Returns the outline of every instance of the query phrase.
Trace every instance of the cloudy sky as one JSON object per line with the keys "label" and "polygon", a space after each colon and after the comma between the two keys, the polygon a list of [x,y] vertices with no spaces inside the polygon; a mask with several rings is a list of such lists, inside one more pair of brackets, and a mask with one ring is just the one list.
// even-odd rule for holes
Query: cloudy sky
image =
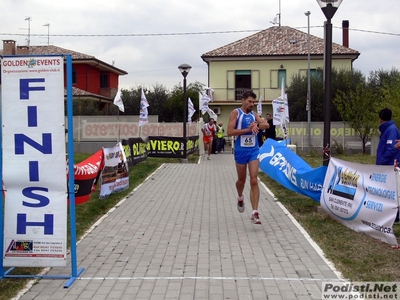
{"label": "cloudy sky", "polygon": [[[78,0],[60,1],[38,0],[2,0],[0,19],[0,36],[2,40],[9,39],[15,40],[18,45],[26,45],[30,22],[30,45],[47,45],[48,28],[50,44],[91,55],[130,73],[120,78],[120,85],[123,89],[143,85],[150,88],[157,83],[169,88],[182,82],[182,77],[177,68],[182,63],[190,64],[193,68],[187,78],[188,82],[199,81],[207,85],[207,65],[201,58],[202,54],[272,26],[278,26],[271,23],[280,11],[281,15],[281,25],[288,26],[307,32],[307,18],[304,13],[310,11],[310,31],[312,35],[323,37],[323,24],[325,18],[316,0],[304,0],[300,1],[288,0],[197,0],[192,1],[174,0],[165,1],[157,0],[117,0],[113,1],[95,0]],[[333,26],[333,42],[342,44],[341,20],[349,20],[350,25],[349,40],[350,48],[358,50],[361,54],[353,66],[367,75],[371,71],[380,69],[389,70],[393,67],[400,69],[400,19],[398,15],[400,4],[398,0],[367,1],[363,0],[344,0],[332,20]],[[44,24],[51,24],[47,28]]]}

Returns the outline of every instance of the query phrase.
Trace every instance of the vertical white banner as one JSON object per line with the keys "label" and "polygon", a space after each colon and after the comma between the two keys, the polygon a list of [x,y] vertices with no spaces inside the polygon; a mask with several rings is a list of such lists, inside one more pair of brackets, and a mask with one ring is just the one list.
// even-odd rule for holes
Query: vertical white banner
{"label": "vertical white banner", "polygon": [[3,176],[5,191],[4,242],[3,257],[5,266],[24,266],[31,267],[66,266],[67,226],[67,192],[64,103],[64,61],[62,56],[19,56],[17,57],[4,57],[1,62],[2,88],[2,110]]}
{"label": "vertical white banner", "polygon": [[104,168],[102,171],[100,179],[101,181],[99,198],[101,199],[109,196],[110,194],[119,192],[125,190],[129,188],[129,173],[128,164],[126,158],[125,153],[120,142],[117,145],[111,148],[103,148],[104,156]]}

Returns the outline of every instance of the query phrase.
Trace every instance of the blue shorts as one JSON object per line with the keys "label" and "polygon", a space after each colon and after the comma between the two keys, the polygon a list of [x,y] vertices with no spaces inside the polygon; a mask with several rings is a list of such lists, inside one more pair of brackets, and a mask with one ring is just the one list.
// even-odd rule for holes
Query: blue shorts
{"label": "blue shorts", "polygon": [[240,151],[235,150],[234,155],[235,162],[239,164],[246,164],[250,162],[250,161],[257,160],[259,155],[259,148],[255,146],[254,150],[246,151]]}

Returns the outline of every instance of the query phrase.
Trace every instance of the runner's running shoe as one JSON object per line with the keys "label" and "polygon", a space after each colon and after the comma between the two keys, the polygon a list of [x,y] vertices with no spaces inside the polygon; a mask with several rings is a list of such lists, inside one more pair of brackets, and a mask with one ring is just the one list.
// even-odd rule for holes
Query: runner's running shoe
{"label": "runner's running shoe", "polygon": [[237,208],[240,213],[243,213],[245,209],[244,198],[243,196],[239,197],[238,196]]}
{"label": "runner's running shoe", "polygon": [[261,224],[261,221],[259,220],[259,216],[258,212],[256,212],[252,214],[251,221],[253,224]]}

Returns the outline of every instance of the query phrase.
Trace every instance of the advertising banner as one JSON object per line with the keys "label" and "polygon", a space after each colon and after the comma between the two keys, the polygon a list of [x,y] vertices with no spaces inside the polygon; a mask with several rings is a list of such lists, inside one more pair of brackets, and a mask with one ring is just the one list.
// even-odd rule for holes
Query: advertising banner
{"label": "advertising banner", "polygon": [[6,191],[4,217],[4,247],[3,252],[4,266],[46,267],[51,266],[66,266],[67,226],[67,196],[64,98],[64,60],[62,56],[14,56],[1,59],[2,93],[2,106],[3,176],[4,184]]}
{"label": "advertising banner", "polygon": [[196,152],[199,148],[199,136],[190,136],[189,138],[188,136],[187,147],[187,156]]}
{"label": "advertising banner", "polygon": [[[184,158],[184,153],[183,148],[185,139],[177,137],[170,137],[150,136],[146,139],[138,138],[130,138],[121,142],[125,154],[129,165],[132,166],[147,159],[147,157],[179,158]],[[191,136],[187,138],[187,156],[194,153],[198,150],[199,136]]]}
{"label": "advertising banner", "polygon": [[309,197],[318,202],[319,202],[326,172],[326,167],[322,166],[314,169],[310,166],[300,157],[284,144],[271,139],[267,139],[260,149],[260,154],[259,158],[261,170],[270,177],[285,187],[295,192]]}
{"label": "advertising banner", "polygon": [[130,138],[126,140],[125,139],[121,141],[121,144],[126,158],[129,166],[133,166],[142,161],[146,160],[148,155],[147,145],[148,143],[148,138],[144,139],[140,138]]}
{"label": "advertising banner", "polygon": [[[183,123],[148,123],[144,124],[139,128],[139,122],[104,122],[86,121],[82,123],[81,127],[82,132],[81,141],[101,141],[106,140],[115,141],[119,134],[120,137],[124,139],[128,139],[132,137],[164,136],[183,137]],[[197,123],[187,124],[187,136],[193,136],[197,135]]]}
{"label": "advertising banner", "polygon": [[90,200],[91,193],[95,191],[101,172],[104,167],[104,161],[103,150],[101,149],[91,156],[85,160],[75,165],[74,166],[74,178],[75,204],[82,204]]}
{"label": "advertising banner", "polygon": [[103,148],[104,156],[104,168],[101,174],[101,178],[100,199],[109,196],[110,194],[119,192],[125,190],[129,188],[129,175],[128,164],[124,152],[120,143],[118,143],[115,147],[109,148]]}
{"label": "advertising banner", "polygon": [[[153,136],[149,138],[148,147],[148,156],[153,157],[161,157],[180,158],[184,158],[184,144],[185,140],[181,137],[157,137]],[[186,140],[187,146],[187,153],[186,157],[194,152],[198,149],[198,136],[193,137],[188,137],[187,142]]]}
{"label": "advertising banner", "polygon": [[386,166],[366,165],[339,160],[331,157],[325,178],[323,190],[321,194],[321,206],[326,212],[339,222],[352,229],[358,232],[362,232],[372,237],[392,245],[397,245],[397,241],[392,228],[396,216],[398,203],[397,201],[396,180],[396,175],[393,166]]}

